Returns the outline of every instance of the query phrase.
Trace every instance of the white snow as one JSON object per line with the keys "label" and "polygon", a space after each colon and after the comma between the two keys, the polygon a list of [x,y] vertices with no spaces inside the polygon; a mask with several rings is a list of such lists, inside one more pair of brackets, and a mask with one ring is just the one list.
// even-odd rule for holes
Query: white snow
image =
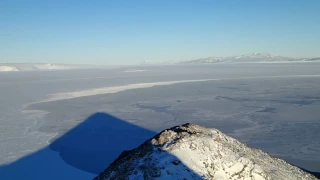
{"label": "white snow", "polygon": [[139,72],[143,72],[147,70],[137,69],[127,69],[129,70],[125,70],[124,72],[128,73]]}
{"label": "white snow", "polygon": [[149,83],[143,83],[131,84],[119,86],[114,86],[99,88],[91,89],[80,91],[69,92],[63,93],[51,94],[49,98],[42,101],[40,102],[48,102],[66,99],[70,99],[80,97],[90,96],[102,94],[106,94],[115,93],[123,91],[132,89],[147,88],[156,86],[161,85],[170,85],[179,83],[194,82],[201,82],[213,80],[219,80],[217,79],[202,79],[198,80],[192,80],[172,81],[157,82]]}
{"label": "white snow", "polygon": [[69,92],[50,94],[48,98],[35,103],[44,102],[49,102],[67,99],[71,99],[81,97],[91,96],[95,95],[106,94],[116,93],[127,90],[134,89],[144,88],[148,88],[156,86],[171,85],[181,83],[202,82],[211,81],[230,80],[251,79],[256,79],[273,78],[304,77],[320,77],[320,75],[285,75],[281,76],[261,76],[249,77],[227,78],[205,79],[190,80],[170,81],[155,82],[149,83],[142,83],[130,84],[119,86],[111,86],[100,88],[89,89],[85,90]]}
{"label": "white snow", "polygon": [[0,72],[16,71],[19,71],[19,69],[13,66],[0,65]]}
{"label": "white snow", "polygon": [[[82,71],[74,71],[70,71],[70,76],[68,71],[67,73],[61,72],[54,72],[60,76],[48,77],[47,78],[46,74],[52,74],[47,72],[43,72],[39,73],[39,78],[24,78],[28,75],[33,73],[22,72],[20,73],[12,73],[12,74],[16,74],[20,77],[19,81],[11,81],[11,77],[11,73],[2,73],[6,75],[0,75],[1,79],[0,83],[2,94],[1,99],[2,105],[0,109],[2,116],[0,119],[2,123],[1,128],[0,134],[1,142],[1,150],[0,157],[2,164],[6,162],[10,163],[14,160],[7,161],[6,157],[21,157],[28,156],[28,154],[24,154],[24,152],[31,151],[36,153],[36,151],[42,142],[47,142],[48,138],[41,138],[41,140],[38,139],[43,136],[47,133],[42,133],[37,130],[37,128],[33,128],[34,120],[28,120],[27,115],[19,116],[19,110],[22,104],[25,104],[35,102],[45,98],[49,94],[55,95],[58,92],[73,92],[83,90],[88,91],[91,89],[95,89],[98,87],[110,86],[114,85],[113,80],[114,77],[110,76],[108,73],[104,74],[89,74],[82,77]],[[94,105],[87,106],[86,99],[82,101],[81,99],[72,101],[72,105],[79,106],[78,111],[74,111],[70,110],[68,118],[63,117],[65,113],[62,113],[60,109],[60,105],[65,102],[58,103],[55,106],[49,107],[47,111],[57,115],[55,119],[59,120],[60,119],[64,121],[74,118],[74,121],[79,118],[81,114],[84,120],[89,114],[98,110],[103,110],[110,113],[122,117],[123,113],[116,114],[118,107],[123,107],[124,110],[120,109],[129,115],[122,118],[125,119],[129,119],[128,121],[135,123],[135,121],[128,118],[141,118],[141,124],[145,124],[144,125],[153,123],[147,120],[153,119],[154,122],[160,122],[159,124],[170,124],[167,122],[162,122],[162,120],[171,120],[169,116],[164,118],[160,113],[156,113],[152,114],[142,109],[140,110],[146,112],[140,112],[139,113],[140,109],[134,107],[134,103],[130,96],[131,93],[128,93],[127,100],[132,102],[117,103],[122,105],[117,105],[111,104],[105,107],[104,101],[98,100],[99,98],[92,97],[91,101],[95,102]],[[215,72],[219,72],[219,66],[215,66],[210,67],[210,75],[206,76],[202,75],[198,72],[203,70],[200,68],[196,71],[192,71],[184,77],[177,78],[179,74],[178,71],[184,67],[188,66],[182,66],[168,72],[164,70],[167,68],[160,69],[161,75],[164,75],[163,78],[159,78],[159,80],[153,80],[156,81],[164,81],[169,79],[180,80],[183,78],[190,79],[197,78],[201,79],[210,78],[221,77],[221,81],[222,79],[228,80],[229,79],[224,77],[234,77],[249,78],[251,77],[242,77],[245,76],[265,76],[259,78],[267,78],[267,75],[273,74],[274,75],[280,75],[303,74],[318,74],[317,67],[320,66],[315,63],[315,66],[311,64],[297,65],[285,65],[286,68],[279,66],[273,65],[269,67],[269,65],[262,65],[248,66],[252,69],[256,69],[251,67],[259,66],[260,70],[253,73],[243,74],[235,72],[238,70],[230,69],[226,69],[225,76],[219,76],[219,73],[213,73]],[[312,76],[273,76],[274,78],[281,77],[290,77],[288,81],[293,84],[297,88],[301,88],[300,92],[301,91],[309,92],[304,94],[295,92],[285,88],[282,89],[280,88],[286,85],[280,86],[283,81],[279,81],[279,88],[274,84],[267,84],[261,87],[261,91],[262,92],[274,89],[274,94],[279,94],[279,96],[283,97],[283,94],[279,93],[284,91],[290,94],[300,94],[314,96],[315,99],[317,94],[316,90],[318,87],[315,82],[311,79],[303,79],[295,81],[290,81],[291,77],[292,77],[292,80],[298,77],[320,77],[319,75]],[[201,96],[197,96],[197,92],[195,91],[190,95],[184,95],[184,89],[180,87],[179,92],[181,89],[181,96],[170,95],[171,93],[169,89],[168,98],[169,99],[171,98],[174,103],[170,104],[171,101],[169,101],[168,105],[174,104],[173,108],[169,109],[177,111],[176,114],[183,114],[179,110],[189,110],[183,107],[185,105],[176,106],[174,100],[182,98],[183,103],[185,99],[189,99],[188,103],[194,107],[199,108],[199,113],[201,108],[205,108],[206,105],[200,105],[196,103],[196,99],[201,101]],[[307,113],[304,111],[297,111],[294,109],[290,111],[288,110],[285,114],[290,113],[291,115],[287,117],[279,118],[275,118],[282,121],[286,121],[298,119],[297,114],[305,114],[300,116],[303,120],[308,121],[313,118],[316,119],[318,103],[313,106],[306,106],[296,107],[296,109],[301,108],[308,109]],[[246,113],[250,111],[246,109],[244,111],[239,105],[239,108],[230,101],[226,101],[226,104],[221,105],[222,104],[217,105],[213,103],[213,106],[208,105],[208,107],[213,109],[214,111],[218,111],[217,113],[221,113],[221,118],[225,113],[219,112],[216,107],[222,109],[225,105],[228,110],[225,114],[231,113]],[[116,75],[118,79],[126,79],[126,77],[130,77],[134,76],[136,77],[134,81],[127,80],[123,80],[123,83],[133,84],[133,83],[149,81],[148,79],[141,78],[140,73],[134,74],[129,73],[127,74],[122,73],[124,68],[123,68],[120,74],[116,73],[111,75]],[[168,100],[165,98],[161,98],[163,96],[156,97],[158,95],[156,91],[154,94],[148,95],[149,94],[143,95],[146,99],[148,98],[152,99],[154,96],[156,102],[148,103],[152,105],[165,106]],[[317,134],[312,131],[306,130],[305,134],[301,134],[300,139],[306,138],[306,143],[311,145],[311,136],[317,138]],[[219,114],[215,116],[208,110],[205,115],[199,115],[196,119],[201,119],[208,122],[208,119],[215,119]],[[318,170],[317,163],[312,167],[312,163],[307,162],[305,163],[296,163],[300,166],[311,170],[314,168],[316,172]],[[299,144],[296,146],[290,146],[298,151],[299,151],[301,145],[298,138],[284,138],[284,140],[291,140],[292,144]],[[312,151],[312,155],[316,158],[319,153],[317,152],[318,148],[318,144],[314,143],[311,149],[307,144],[306,150]],[[257,98],[254,93],[260,91],[260,90],[254,89],[248,89],[252,92],[252,96],[243,96],[243,98]],[[179,124],[183,121],[188,121],[190,116],[192,120],[193,115],[187,116],[180,119]],[[298,157],[302,159],[312,157],[308,151],[307,154],[301,153],[304,155]],[[270,104],[276,106],[277,103],[269,102],[271,96],[267,96],[265,102]],[[153,74],[152,69],[148,69],[148,76],[152,77],[153,76],[158,76],[158,74]],[[241,82],[248,84],[245,86],[251,87],[254,85],[250,82],[246,81],[238,81],[240,85]],[[215,90],[219,88],[217,88],[212,88],[213,96],[222,92]],[[242,65],[238,67],[242,71],[250,72],[250,69],[246,69]],[[45,122],[49,120],[47,117],[39,118],[39,122]],[[240,96],[235,89],[235,94],[229,94],[231,97],[235,97]],[[237,81],[233,82],[230,82],[230,86],[234,86],[237,87]],[[251,102],[240,102],[237,104],[250,105]],[[255,102],[255,105],[263,107],[263,103]],[[61,167],[61,174],[66,174],[68,173]],[[93,79],[96,83],[89,83],[88,79]],[[193,86],[190,85],[191,89],[197,89],[197,85]],[[69,104],[65,103],[68,104],[61,109],[65,109],[69,108]],[[242,121],[242,118],[234,117],[238,121]],[[166,75],[172,73],[171,77],[168,79]],[[59,125],[66,122],[58,122],[57,120],[56,124]],[[304,100],[304,96],[296,99],[300,100]],[[145,99],[139,98],[136,102],[145,100]],[[309,82],[303,85],[299,82],[305,82]],[[31,107],[31,109],[37,107],[41,108],[40,104],[39,106]],[[24,133],[25,131],[29,131],[27,136]],[[40,161],[32,161],[31,157],[30,161],[36,163]],[[83,86],[76,87],[79,84],[83,84]],[[278,83],[278,78],[273,80]],[[212,127],[217,123],[212,122]],[[247,137],[250,137],[250,133],[247,133]],[[265,72],[271,70],[271,73],[267,73]],[[99,105],[95,106],[95,103],[100,103]],[[91,109],[89,107],[100,107]],[[238,125],[231,125],[234,127],[238,127]],[[288,132],[287,130],[284,130],[284,134]],[[4,77],[5,76],[9,77],[6,80]],[[226,87],[229,82],[225,82]],[[221,103],[221,101],[216,101],[216,103]],[[155,127],[158,127],[156,123],[154,123]],[[160,100],[160,97],[162,101],[156,101],[157,99]],[[77,75],[73,75],[72,73],[77,73]],[[288,67],[291,70],[288,72]],[[159,130],[154,128],[154,131]],[[242,134],[241,136],[245,137],[246,136]],[[69,95],[65,97],[70,98]],[[291,153],[290,156],[295,155]],[[206,68],[202,71],[205,72]],[[301,68],[302,65],[305,68]],[[261,67],[267,67],[262,69]],[[176,77],[174,73],[177,73]],[[36,83],[30,83],[32,82],[38,82]],[[228,96],[227,92],[225,96]],[[42,127],[39,124],[38,127]],[[298,134],[301,131],[297,131]],[[46,137],[50,137],[47,134]],[[262,134],[261,137],[265,137]],[[274,149],[278,149],[275,146]],[[21,169],[25,169],[22,166]],[[317,159],[316,163],[319,162]],[[97,83],[99,81],[102,83]],[[212,85],[213,87],[217,85]],[[64,179],[62,175],[61,178]],[[136,93],[139,95],[139,92]],[[312,124],[312,121],[309,122]],[[116,94],[113,96],[117,96]],[[66,128],[70,128],[66,126]],[[303,128],[306,126],[302,126]],[[96,85],[99,84],[100,86]],[[156,103],[158,104],[151,104]],[[294,133],[291,134],[295,135]],[[118,145],[114,144],[116,146]]]}

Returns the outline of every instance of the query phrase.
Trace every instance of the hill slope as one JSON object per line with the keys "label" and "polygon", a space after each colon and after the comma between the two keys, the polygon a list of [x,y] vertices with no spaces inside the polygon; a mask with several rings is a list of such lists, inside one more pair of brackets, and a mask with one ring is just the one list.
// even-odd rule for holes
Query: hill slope
{"label": "hill slope", "polygon": [[251,148],[240,142],[224,134],[218,130],[204,127],[192,124],[184,124],[186,125],[177,126],[164,131],[153,137],[137,148],[130,151],[125,151],[103,172],[94,180],[111,179],[205,179],[221,180],[236,179],[249,179],[262,180],[266,179],[289,180],[300,180],[305,179],[316,180],[317,178],[307,173],[296,167],[291,165],[280,159],[274,158],[260,150]]}

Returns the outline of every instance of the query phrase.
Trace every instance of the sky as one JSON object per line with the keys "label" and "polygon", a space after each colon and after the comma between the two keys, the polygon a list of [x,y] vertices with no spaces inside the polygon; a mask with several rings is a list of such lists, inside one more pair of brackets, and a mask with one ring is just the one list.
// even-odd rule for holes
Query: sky
{"label": "sky", "polygon": [[0,0],[0,62],[15,63],[32,63],[36,62],[45,63],[94,64],[134,64],[144,61],[172,61],[189,60],[199,58],[215,56],[226,56],[241,55],[256,52],[264,52],[293,57],[320,57],[320,0],[314,0],[163,0],[50,0]]}

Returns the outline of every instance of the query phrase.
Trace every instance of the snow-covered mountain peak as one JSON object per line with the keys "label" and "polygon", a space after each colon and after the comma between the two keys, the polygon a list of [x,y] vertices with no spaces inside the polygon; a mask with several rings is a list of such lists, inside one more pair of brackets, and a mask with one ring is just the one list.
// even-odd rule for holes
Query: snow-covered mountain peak
{"label": "snow-covered mountain peak", "polygon": [[246,56],[257,57],[271,57],[275,56],[270,54],[270,53],[252,53]]}
{"label": "snow-covered mountain peak", "polygon": [[204,127],[192,124],[185,124],[183,125],[174,127],[163,131],[147,141],[139,147],[129,151],[125,151],[103,172],[94,180],[111,179],[191,179],[200,179],[223,180],[235,179],[250,180],[268,180],[272,179],[283,180],[300,180],[307,179],[314,180],[318,179],[296,167],[291,165],[280,159],[274,158],[260,150],[251,148],[240,142],[224,134],[218,130]]}
{"label": "snow-covered mountain peak", "polygon": [[269,53],[253,53],[249,54],[237,56],[223,57],[213,57],[203,58],[192,60],[184,61],[180,63],[185,64],[212,63],[269,63],[298,62],[312,61],[316,61],[317,60],[307,59],[301,59],[286,57],[278,55],[274,55]]}

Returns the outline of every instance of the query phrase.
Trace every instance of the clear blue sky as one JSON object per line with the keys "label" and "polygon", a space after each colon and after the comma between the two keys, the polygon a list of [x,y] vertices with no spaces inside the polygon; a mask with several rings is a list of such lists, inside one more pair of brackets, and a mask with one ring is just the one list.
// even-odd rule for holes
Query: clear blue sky
{"label": "clear blue sky", "polygon": [[255,52],[266,52],[295,57],[307,57],[320,56],[320,0],[126,0],[37,0],[0,0],[0,62],[31,62],[74,63],[107,64],[132,64],[143,60],[158,61],[183,60],[212,56],[224,56],[245,54]]}

